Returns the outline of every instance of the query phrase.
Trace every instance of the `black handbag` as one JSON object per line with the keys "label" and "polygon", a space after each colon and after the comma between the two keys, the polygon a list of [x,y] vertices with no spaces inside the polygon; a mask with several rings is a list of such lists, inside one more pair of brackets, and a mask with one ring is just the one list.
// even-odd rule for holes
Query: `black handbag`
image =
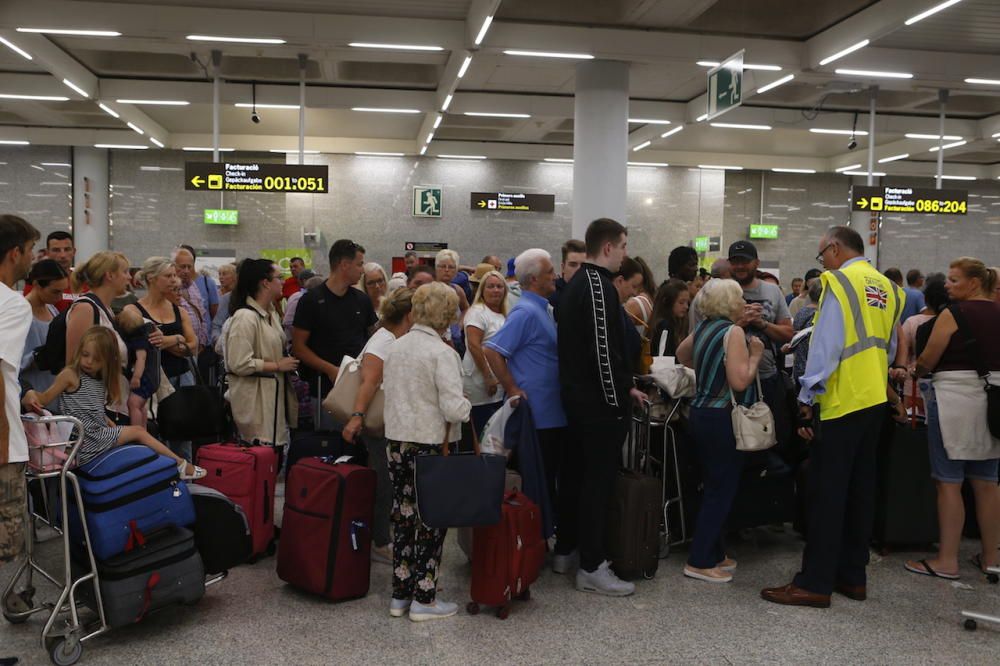
{"label": "black handbag", "polygon": [[430,528],[473,527],[496,525],[501,521],[501,510],[504,493],[507,461],[505,455],[481,454],[478,436],[473,437],[473,453],[450,453],[448,438],[449,427],[446,422],[445,435],[441,454],[424,454],[416,457],[415,468],[415,484],[418,514],[422,522]]}
{"label": "black handbag", "polygon": [[206,437],[215,437],[221,440],[228,431],[228,418],[225,401],[219,388],[205,384],[195,363],[189,357],[188,362],[197,381],[196,385],[177,388],[174,393],[160,401],[154,416],[158,425],[160,435],[164,440],[183,441]]}
{"label": "black handbag", "polygon": [[989,431],[994,438],[1000,438],[1000,387],[989,383],[990,372],[986,364],[985,357],[980,349],[978,341],[974,335],[958,305],[952,305],[948,308],[955,320],[959,331],[965,339],[965,346],[976,367],[976,372],[984,383],[984,389],[987,395],[987,420]]}

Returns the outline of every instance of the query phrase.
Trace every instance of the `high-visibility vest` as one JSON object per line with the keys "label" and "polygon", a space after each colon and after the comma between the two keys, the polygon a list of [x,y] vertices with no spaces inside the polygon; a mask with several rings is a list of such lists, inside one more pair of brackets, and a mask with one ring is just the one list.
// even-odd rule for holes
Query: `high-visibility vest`
{"label": "high-visibility vest", "polygon": [[866,261],[859,260],[839,270],[826,271],[821,276],[823,291],[817,314],[817,322],[826,299],[833,298],[840,304],[844,325],[844,348],[838,365],[826,383],[826,391],[816,396],[821,420],[831,420],[886,402],[886,391],[888,379],[888,350],[893,331],[898,323],[905,297],[896,284],[881,274]]}

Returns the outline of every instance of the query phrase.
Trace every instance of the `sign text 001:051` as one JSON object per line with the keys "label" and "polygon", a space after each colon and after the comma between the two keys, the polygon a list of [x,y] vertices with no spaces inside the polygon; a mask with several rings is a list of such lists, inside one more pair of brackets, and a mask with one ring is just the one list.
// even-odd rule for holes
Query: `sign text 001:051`
{"label": "sign text 001:051", "polygon": [[185,189],[197,191],[233,191],[287,193],[328,193],[328,165],[292,165],[268,163],[230,163],[188,162],[185,166]]}

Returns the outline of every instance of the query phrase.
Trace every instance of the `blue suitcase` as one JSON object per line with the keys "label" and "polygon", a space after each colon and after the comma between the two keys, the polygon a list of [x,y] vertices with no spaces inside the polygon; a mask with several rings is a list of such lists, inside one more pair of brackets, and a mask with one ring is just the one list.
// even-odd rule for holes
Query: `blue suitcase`
{"label": "blue suitcase", "polygon": [[[123,552],[132,544],[142,540],[142,536],[168,526],[187,527],[195,522],[194,507],[186,484],[179,479],[176,463],[168,457],[159,455],[147,447],[140,445],[127,445],[114,448],[75,470],[87,516],[87,523],[94,555],[99,560],[104,560]],[[84,537],[75,503],[71,501],[69,519],[70,531],[74,544],[78,549],[84,547]]]}

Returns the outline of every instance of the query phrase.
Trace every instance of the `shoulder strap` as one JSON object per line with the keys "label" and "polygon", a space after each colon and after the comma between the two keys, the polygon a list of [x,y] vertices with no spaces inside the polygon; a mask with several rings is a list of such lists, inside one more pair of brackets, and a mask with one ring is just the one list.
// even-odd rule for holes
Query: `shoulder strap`
{"label": "shoulder strap", "polygon": [[99,299],[88,292],[80,296],[78,300],[79,301],[85,300],[90,303],[94,311],[93,320],[93,325],[95,326],[100,324],[100,313],[103,311],[113,325],[115,320],[111,314],[99,300]]}
{"label": "shoulder strap", "polygon": [[977,374],[982,378],[990,377],[990,372],[986,364],[986,357],[981,353],[977,338],[974,336],[973,332],[960,308],[959,304],[952,304],[948,308],[955,320],[959,332],[964,339],[964,346],[972,359],[976,368]]}

